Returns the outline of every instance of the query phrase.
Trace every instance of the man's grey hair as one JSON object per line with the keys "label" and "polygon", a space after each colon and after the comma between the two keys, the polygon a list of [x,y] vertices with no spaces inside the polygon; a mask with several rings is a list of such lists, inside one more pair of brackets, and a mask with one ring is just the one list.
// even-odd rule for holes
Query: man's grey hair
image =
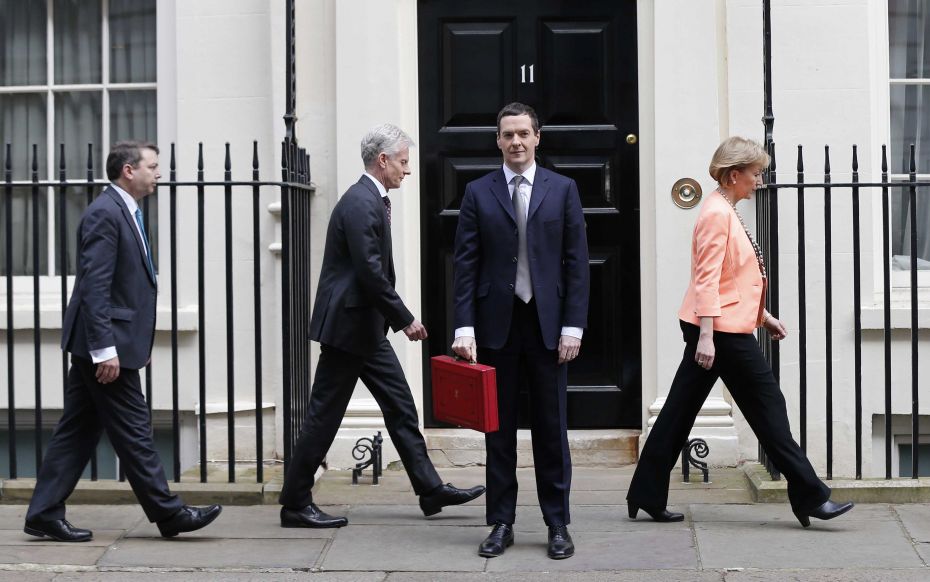
{"label": "man's grey hair", "polygon": [[400,128],[392,124],[386,123],[370,129],[361,140],[361,155],[365,168],[370,168],[381,152],[392,157],[404,149],[415,146],[413,140]]}

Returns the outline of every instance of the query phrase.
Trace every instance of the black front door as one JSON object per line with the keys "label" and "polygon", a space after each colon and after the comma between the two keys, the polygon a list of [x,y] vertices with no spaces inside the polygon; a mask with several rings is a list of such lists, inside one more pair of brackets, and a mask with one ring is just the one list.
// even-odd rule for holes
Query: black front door
{"label": "black front door", "polygon": [[507,103],[518,100],[536,108],[542,128],[537,163],[574,179],[578,184],[586,217],[591,273],[589,326],[584,335],[580,357],[569,365],[568,421],[571,428],[640,427],[641,387],[638,197],[636,0],[589,0],[568,2],[553,0],[475,0],[463,1],[421,0],[418,9],[420,139],[424,322],[431,334],[426,345],[424,410],[427,426],[433,426],[428,357],[448,353],[452,338],[452,254],[458,211],[466,183],[502,165],[502,156],[495,143],[496,113]]}

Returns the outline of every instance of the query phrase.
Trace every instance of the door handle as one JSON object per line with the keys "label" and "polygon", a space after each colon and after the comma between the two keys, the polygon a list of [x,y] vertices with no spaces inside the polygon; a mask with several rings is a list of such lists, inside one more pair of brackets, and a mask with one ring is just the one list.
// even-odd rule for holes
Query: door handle
{"label": "door handle", "polygon": [[631,133],[626,136],[626,142],[631,145],[635,145],[638,141],[638,137],[635,133]]}

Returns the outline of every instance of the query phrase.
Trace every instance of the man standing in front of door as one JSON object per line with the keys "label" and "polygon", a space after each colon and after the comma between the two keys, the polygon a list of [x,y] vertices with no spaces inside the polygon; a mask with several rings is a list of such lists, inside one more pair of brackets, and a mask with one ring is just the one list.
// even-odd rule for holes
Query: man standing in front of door
{"label": "man standing in front of door", "polygon": [[532,108],[519,102],[506,105],[497,116],[497,145],[503,155],[503,167],[467,185],[460,212],[454,250],[454,306],[455,338],[451,349],[460,356],[474,362],[480,346],[482,362],[497,368],[499,431],[486,434],[487,462],[487,524],[494,527],[479,547],[479,556],[499,557],[514,540],[513,527],[517,502],[516,445],[518,398],[521,385],[529,389],[533,452],[539,502],[548,530],[548,557],[558,560],[573,556],[575,547],[568,531],[571,472],[566,413],[567,363],[577,357],[587,319],[589,291],[589,269],[584,217],[575,181],[537,166],[534,155],[540,140],[538,117]]}
{"label": "man standing in front of door", "polygon": [[92,540],[92,531],[74,527],[65,518],[65,502],[75,487],[104,430],[116,452],[126,476],[148,519],[156,523],[162,536],[168,537],[202,528],[212,522],[221,512],[219,504],[201,508],[187,506],[168,488],[164,470],[153,443],[150,415],[141,391],[139,371],[150,360],[155,328],[157,285],[151,251],[138,201],[154,192],[159,177],[158,148],[151,143],[123,142],[114,145],[106,160],[106,172],[111,184],[87,207],[78,226],[77,271],[72,295],[63,319],[61,347],[71,353],[71,366],[64,394],[64,411],[47,448],[26,517],[24,531],[31,535],[66,542],[82,542]]}
{"label": "man standing in front of door", "polygon": [[426,339],[427,329],[412,315],[396,292],[391,237],[391,203],[387,191],[398,188],[409,171],[409,148],[414,144],[409,136],[395,125],[384,124],[371,129],[361,141],[361,155],[365,171],[359,180],[346,191],[334,208],[328,225],[323,261],[310,327],[310,338],[322,344],[306,417],[286,474],[279,500],[282,506],[280,517],[281,527],[332,528],[348,525],[346,518],[325,514],[311,501],[314,476],[337,433],[357,381],[361,379],[381,408],[386,427],[419,499],[420,508],[427,517],[440,512],[445,506],[467,503],[485,492],[484,486],[461,490],[441,481],[427,453],[411,391],[395,353],[386,336],[388,329],[403,331],[411,342]]}

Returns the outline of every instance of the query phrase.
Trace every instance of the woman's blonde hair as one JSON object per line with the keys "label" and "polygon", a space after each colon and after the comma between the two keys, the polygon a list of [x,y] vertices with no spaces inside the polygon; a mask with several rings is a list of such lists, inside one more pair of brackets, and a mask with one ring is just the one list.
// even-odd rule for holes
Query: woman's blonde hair
{"label": "woman's blonde hair", "polygon": [[770,162],[770,158],[761,144],[753,140],[736,136],[723,140],[714,153],[709,168],[709,172],[712,178],[720,184],[724,184],[730,173],[735,170],[741,170],[749,166],[759,165],[763,168],[767,167]]}

